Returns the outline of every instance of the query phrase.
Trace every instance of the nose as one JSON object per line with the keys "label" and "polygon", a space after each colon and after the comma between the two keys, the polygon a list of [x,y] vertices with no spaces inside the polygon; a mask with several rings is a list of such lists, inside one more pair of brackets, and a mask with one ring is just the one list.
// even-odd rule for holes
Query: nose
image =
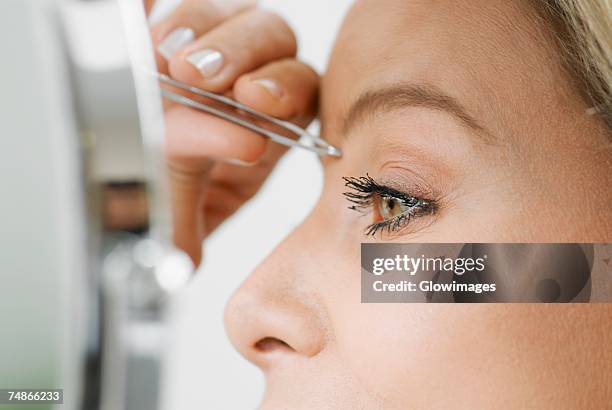
{"label": "nose", "polygon": [[276,361],[292,358],[304,359],[314,357],[324,349],[326,342],[326,313],[317,295],[315,283],[308,283],[308,273],[313,271],[311,252],[305,253],[303,246],[296,246],[306,240],[303,227],[299,227],[280,244],[264,262],[252,273],[231,298],[225,310],[225,325],[227,333],[234,347],[246,358],[264,370],[268,368]]}

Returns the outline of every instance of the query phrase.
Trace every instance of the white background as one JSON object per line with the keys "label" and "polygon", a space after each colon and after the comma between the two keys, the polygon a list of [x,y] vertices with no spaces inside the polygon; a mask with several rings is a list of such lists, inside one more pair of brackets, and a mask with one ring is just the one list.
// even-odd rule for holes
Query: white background
{"label": "white background", "polygon": [[[205,262],[190,287],[177,298],[175,315],[172,322],[172,338],[169,347],[169,359],[162,393],[165,410],[198,409],[252,409],[258,405],[264,390],[264,381],[259,370],[235,352],[225,334],[223,326],[223,308],[230,295],[257,265],[308,213],[316,201],[321,188],[322,174],[315,155],[293,149],[282,161],[257,197],[217,231],[205,244]],[[265,7],[276,11],[284,16],[297,33],[300,43],[300,57],[315,67],[319,72],[323,71],[337,31],[344,15],[352,0],[311,0],[307,1],[269,0],[260,2]]]}

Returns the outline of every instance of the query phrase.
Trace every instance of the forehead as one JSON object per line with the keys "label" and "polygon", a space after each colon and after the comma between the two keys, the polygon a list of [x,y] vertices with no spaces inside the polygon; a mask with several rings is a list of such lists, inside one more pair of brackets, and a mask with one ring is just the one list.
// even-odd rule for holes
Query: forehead
{"label": "forehead", "polygon": [[[534,94],[548,95],[562,75],[556,65],[549,63],[557,58],[549,45],[547,32],[528,2],[503,0],[469,1],[465,0],[449,1],[358,0],[347,17],[339,34],[323,84],[322,117],[325,127],[336,130],[343,112],[362,92],[388,84],[402,83],[433,84],[459,100],[490,129],[502,131],[511,117],[516,117],[516,106],[520,110],[526,100],[535,105]],[[505,112],[509,106],[514,106],[513,112]]]}

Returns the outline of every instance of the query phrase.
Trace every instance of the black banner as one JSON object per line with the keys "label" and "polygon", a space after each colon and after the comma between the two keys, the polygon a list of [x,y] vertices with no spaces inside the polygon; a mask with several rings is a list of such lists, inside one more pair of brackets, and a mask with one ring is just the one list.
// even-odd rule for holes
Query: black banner
{"label": "black banner", "polygon": [[560,243],[553,244],[495,243],[446,244],[442,243],[429,244],[363,243],[361,247],[361,300],[365,303],[574,303],[612,302],[612,244],[594,244]]}

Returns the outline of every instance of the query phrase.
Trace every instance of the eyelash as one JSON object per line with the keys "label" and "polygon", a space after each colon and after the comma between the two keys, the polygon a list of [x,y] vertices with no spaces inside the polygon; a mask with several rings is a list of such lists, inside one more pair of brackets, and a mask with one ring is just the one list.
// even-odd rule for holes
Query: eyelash
{"label": "eyelash", "polygon": [[413,218],[421,216],[434,214],[437,210],[437,203],[434,201],[416,197],[378,183],[366,173],[366,176],[358,177],[342,177],[346,184],[344,185],[352,190],[343,194],[349,202],[354,203],[348,208],[360,212],[366,211],[376,206],[376,201],[382,198],[392,198],[400,201],[410,209],[392,218],[371,224],[365,228],[365,235],[369,235],[373,236],[378,232],[386,229],[388,233],[395,232],[401,229]]}

